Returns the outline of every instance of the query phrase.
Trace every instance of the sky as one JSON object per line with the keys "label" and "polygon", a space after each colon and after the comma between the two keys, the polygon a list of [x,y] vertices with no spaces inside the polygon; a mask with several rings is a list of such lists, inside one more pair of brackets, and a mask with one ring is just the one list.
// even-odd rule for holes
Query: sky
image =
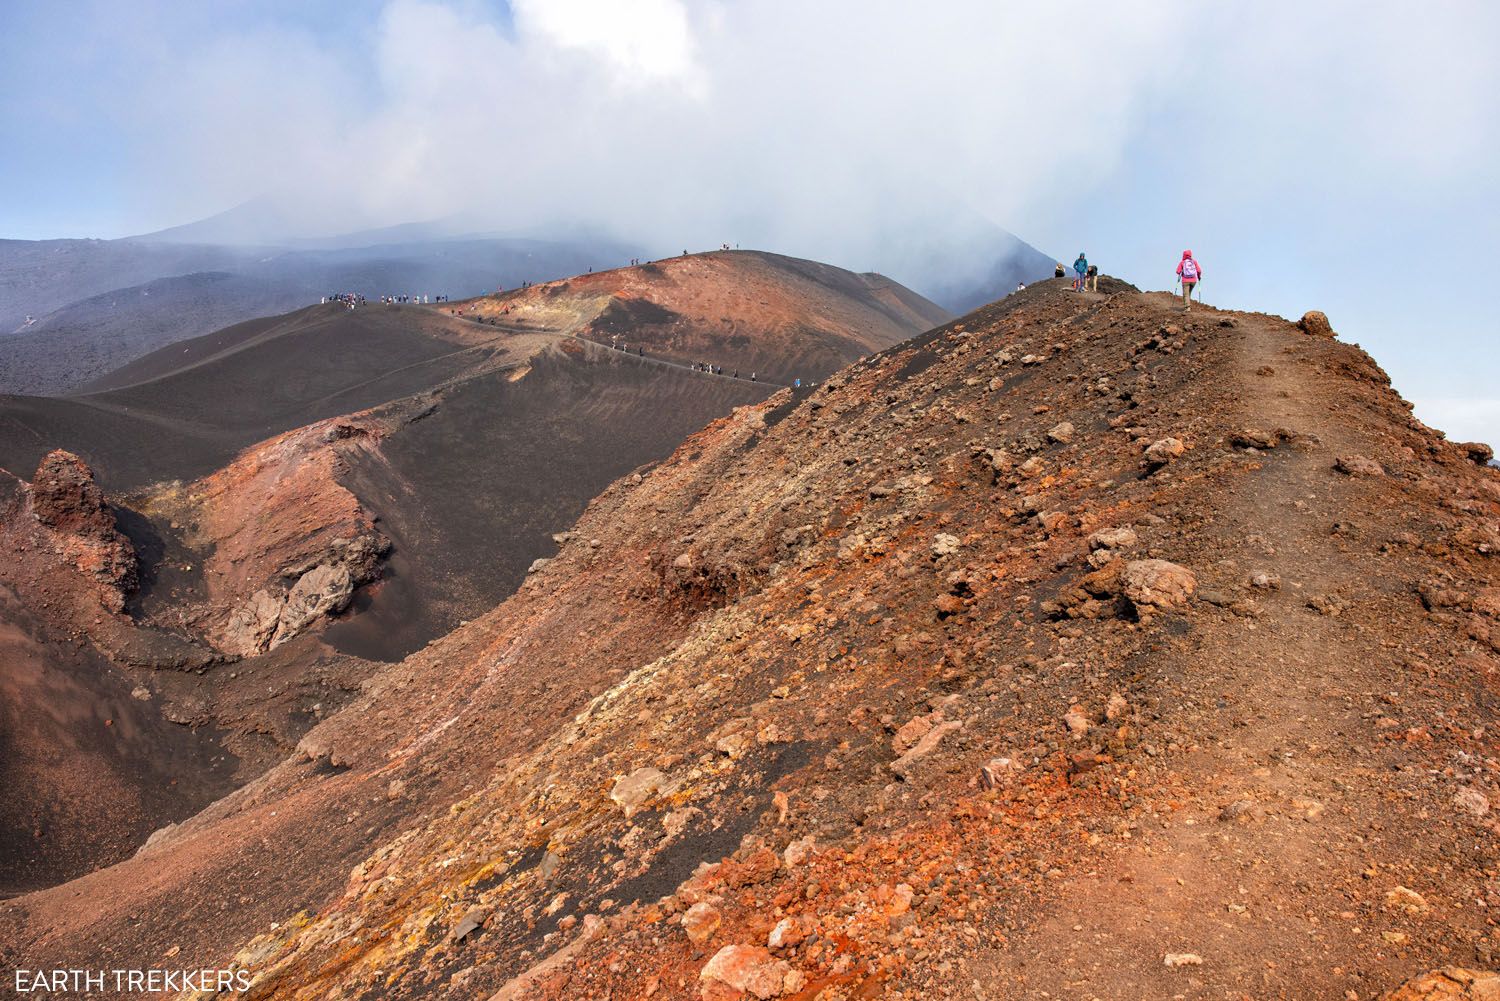
{"label": "sky", "polygon": [[0,20],[0,238],[119,237],[192,221],[254,199],[309,236],[442,218],[483,230],[536,234],[584,228],[662,253],[734,243],[883,271],[912,285],[984,267],[989,227],[1001,227],[1066,262],[1083,250],[1106,271],[1147,288],[1169,288],[1183,248],[1201,258],[1207,302],[1292,316],[1322,308],[1342,337],[1368,348],[1425,420],[1460,439],[1500,440],[1500,325],[1489,253],[1500,233],[1500,5],[1487,0],[1354,0],[1054,5],[1003,0],[512,0],[208,0],[204,2],[3,0]]}

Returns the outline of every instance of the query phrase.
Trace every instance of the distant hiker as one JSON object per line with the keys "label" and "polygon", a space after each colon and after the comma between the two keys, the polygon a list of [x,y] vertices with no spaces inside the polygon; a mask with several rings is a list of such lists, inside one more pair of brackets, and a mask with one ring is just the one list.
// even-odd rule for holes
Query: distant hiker
{"label": "distant hiker", "polygon": [[1087,269],[1085,276],[1085,286],[1086,290],[1096,292],[1098,291],[1098,267],[1094,264],[1090,264]]}
{"label": "distant hiker", "polygon": [[753,371],[750,377],[750,381],[755,382],[757,381],[757,374]]}
{"label": "distant hiker", "polygon": [[793,383],[794,388],[801,388],[801,382],[800,378],[796,378],[798,379],[794,379],[794,385]]}
{"label": "distant hiker", "polygon": [[1054,276],[1056,278],[1061,278],[1065,277],[1066,271],[1065,266],[1060,262],[1056,264]]}
{"label": "distant hiker", "polygon": [[1088,264],[1085,254],[1081,251],[1073,265],[1073,269],[1077,276],[1075,280],[1074,287],[1076,290],[1083,291],[1085,287],[1085,283],[1084,279],[1088,269]]}
{"label": "distant hiker", "polygon": [[1019,283],[1015,291],[1024,291],[1026,287],[1024,283]]}
{"label": "distant hiker", "polygon": [[1185,310],[1190,310],[1192,293],[1197,283],[1203,275],[1202,267],[1193,256],[1191,250],[1184,250],[1176,272],[1181,283],[1183,300]]}

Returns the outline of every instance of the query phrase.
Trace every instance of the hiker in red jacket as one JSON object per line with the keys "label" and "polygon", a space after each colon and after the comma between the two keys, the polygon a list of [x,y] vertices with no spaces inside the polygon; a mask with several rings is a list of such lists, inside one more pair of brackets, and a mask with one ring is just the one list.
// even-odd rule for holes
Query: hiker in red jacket
{"label": "hiker in red jacket", "polygon": [[1176,272],[1180,279],[1185,310],[1189,310],[1193,289],[1203,274],[1201,266],[1194,258],[1190,250],[1184,250]]}

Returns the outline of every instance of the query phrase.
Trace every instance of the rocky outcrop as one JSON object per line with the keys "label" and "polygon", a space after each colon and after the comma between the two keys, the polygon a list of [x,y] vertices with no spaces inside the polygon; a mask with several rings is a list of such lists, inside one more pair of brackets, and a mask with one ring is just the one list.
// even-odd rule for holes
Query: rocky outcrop
{"label": "rocky outcrop", "polygon": [[189,484],[167,484],[148,497],[151,514],[159,520],[185,526],[186,543],[203,554],[203,591],[185,617],[221,652],[248,657],[276,647],[346,608],[358,587],[378,579],[390,542],[351,490],[342,484],[351,455],[376,453],[384,426],[376,420],[341,419],[316,423],[257,444],[219,472]]}
{"label": "rocky outcrop", "polygon": [[1495,454],[1493,447],[1486,443],[1479,442],[1458,443],[1457,447],[1461,450],[1475,463],[1482,466],[1487,465],[1494,460]]}
{"label": "rocky outcrop", "polygon": [[618,778],[611,789],[610,798],[623,809],[626,818],[630,817],[658,792],[666,782],[666,776],[656,768],[645,767]]}
{"label": "rocky outcrop", "polygon": [[35,520],[51,534],[57,551],[82,574],[96,585],[101,602],[112,612],[122,612],[127,597],[137,583],[137,558],[129,540],[117,530],[114,513],[95,481],[92,470],[80,457],[63,450],[54,450],[44,457],[35,474],[30,489],[31,509]]}
{"label": "rocky outcrop", "polygon": [[221,637],[221,647],[228,652],[245,656],[252,655],[267,649],[276,633],[285,600],[284,596],[276,597],[263,588],[251,596],[249,600],[232,612]]}
{"label": "rocky outcrop", "polygon": [[1335,334],[1325,313],[1316,310],[1312,310],[1305,313],[1297,325],[1302,331],[1310,336],[1326,338],[1333,338]]}
{"label": "rocky outcrop", "polygon": [[1383,1001],[1497,1001],[1500,997],[1500,974],[1489,971],[1480,971],[1456,967],[1447,967],[1417,976],[1385,996]]}
{"label": "rocky outcrop", "polygon": [[337,613],[346,607],[354,589],[354,580],[347,566],[320,565],[301,576],[289,591],[279,617],[276,636],[272,640],[273,646],[295,634],[320,617]]}
{"label": "rocky outcrop", "polygon": [[92,471],[78,456],[60,449],[45,455],[32,480],[33,511],[38,521],[57,532],[91,538],[108,539],[116,533],[114,517],[94,479]]}
{"label": "rocky outcrop", "polygon": [[348,566],[340,564],[321,564],[304,573],[284,593],[261,589],[232,612],[221,636],[221,645],[229,652],[244,655],[251,655],[272,649],[303,631],[319,619],[339,613],[347,607],[356,587],[355,578]]}

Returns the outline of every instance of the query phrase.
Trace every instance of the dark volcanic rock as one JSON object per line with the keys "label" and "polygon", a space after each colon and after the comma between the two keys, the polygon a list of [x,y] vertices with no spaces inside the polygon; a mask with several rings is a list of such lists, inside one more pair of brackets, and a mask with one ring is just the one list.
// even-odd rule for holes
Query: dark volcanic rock
{"label": "dark volcanic rock", "polygon": [[131,543],[116,528],[114,514],[94,480],[92,471],[78,456],[63,450],[54,450],[45,457],[36,472],[32,486],[32,508],[34,516],[45,527],[63,537],[62,551],[79,571],[92,578],[100,585],[100,598],[111,612],[123,610],[126,595],[136,586],[137,560]]}
{"label": "dark volcanic rock", "polygon": [[53,530],[102,540],[110,540],[116,536],[114,516],[95,482],[92,470],[77,456],[59,448],[46,455],[37,469],[32,483],[34,512],[38,520]]}

